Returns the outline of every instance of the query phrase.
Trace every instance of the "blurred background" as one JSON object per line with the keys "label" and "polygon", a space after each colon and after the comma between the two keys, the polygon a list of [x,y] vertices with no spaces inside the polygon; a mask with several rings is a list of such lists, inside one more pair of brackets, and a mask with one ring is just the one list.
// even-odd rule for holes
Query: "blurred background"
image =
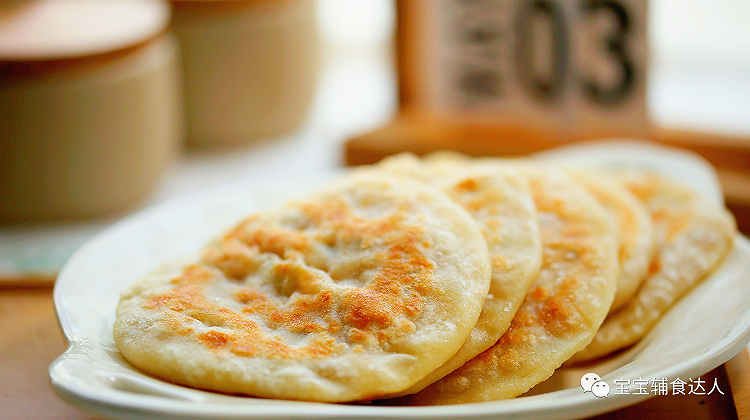
{"label": "blurred background", "polygon": [[[6,2],[0,8],[0,277],[8,282],[48,282],[77,246],[113,221],[165,200],[239,180],[292,176],[328,171],[347,164],[366,163],[398,150],[424,151],[447,144],[420,133],[422,125],[407,119],[409,130],[401,130],[406,105],[400,92],[405,76],[420,83],[437,70],[405,69],[419,59],[400,50],[405,42],[439,50],[446,39],[440,25],[451,12],[451,0],[424,4],[443,11],[437,26],[419,26],[421,15],[409,12],[418,1],[365,0],[158,1],[154,0],[42,0]],[[643,137],[652,137],[651,125],[670,130],[667,143],[689,147],[707,156],[722,172],[722,180],[744,230],[750,201],[750,19],[750,3],[742,0],[623,0],[645,23],[646,40],[633,47],[644,52],[645,86],[638,107],[643,106]],[[503,135],[504,125],[484,121],[482,150],[501,154],[526,153]],[[426,114],[452,113],[464,115],[468,110],[430,105],[426,100]],[[459,118],[447,133],[462,132],[466,121]],[[534,144],[542,148],[559,144],[542,140]],[[405,14],[413,26],[403,30]],[[454,1],[458,5],[483,3]]]}

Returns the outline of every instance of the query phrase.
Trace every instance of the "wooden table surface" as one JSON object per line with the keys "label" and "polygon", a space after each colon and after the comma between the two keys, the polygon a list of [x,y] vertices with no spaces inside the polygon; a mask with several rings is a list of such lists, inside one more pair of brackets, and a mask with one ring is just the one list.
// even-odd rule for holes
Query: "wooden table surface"
{"label": "wooden table surface", "polygon": [[[66,404],[56,396],[50,384],[47,371],[51,362],[64,351],[66,345],[55,314],[51,287],[0,287],[0,385],[0,419],[60,419],[73,420],[94,419],[94,417]],[[726,393],[722,396],[716,392],[709,396],[685,395],[655,396],[645,402],[597,417],[597,419],[678,419],[682,420],[703,419],[750,419],[750,361],[745,350],[722,366],[701,377],[711,384],[718,377],[720,389]]]}

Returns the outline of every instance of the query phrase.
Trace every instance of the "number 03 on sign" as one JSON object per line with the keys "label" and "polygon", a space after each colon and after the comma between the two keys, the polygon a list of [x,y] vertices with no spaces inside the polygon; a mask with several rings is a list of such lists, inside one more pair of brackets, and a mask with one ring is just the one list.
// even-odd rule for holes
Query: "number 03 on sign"
{"label": "number 03 on sign", "polygon": [[402,21],[399,48],[404,49],[400,62],[402,105],[424,109],[443,117],[493,124],[532,125],[577,137],[604,135],[645,135],[649,127],[646,100],[647,58],[647,1],[642,0],[400,0],[398,17]]}

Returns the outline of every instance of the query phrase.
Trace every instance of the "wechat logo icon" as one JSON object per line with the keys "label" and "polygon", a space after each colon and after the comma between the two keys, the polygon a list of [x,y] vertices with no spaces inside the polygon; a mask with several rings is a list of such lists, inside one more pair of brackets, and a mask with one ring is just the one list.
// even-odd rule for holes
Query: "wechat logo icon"
{"label": "wechat logo icon", "polygon": [[601,380],[600,376],[594,373],[586,373],[581,379],[581,386],[585,392],[592,392],[592,394],[598,398],[605,398],[609,395],[610,389],[609,384]]}

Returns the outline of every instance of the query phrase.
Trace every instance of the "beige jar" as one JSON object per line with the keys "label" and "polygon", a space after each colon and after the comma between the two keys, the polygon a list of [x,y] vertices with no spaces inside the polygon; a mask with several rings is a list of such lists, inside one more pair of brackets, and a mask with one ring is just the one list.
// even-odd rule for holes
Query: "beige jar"
{"label": "beige jar", "polygon": [[151,0],[113,0],[93,2],[51,0],[26,2],[13,9],[0,9],[0,20],[4,25],[0,31],[0,218],[4,221],[25,221],[45,219],[76,218],[109,214],[137,204],[153,190],[165,169],[174,159],[182,134],[179,68],[176,41],[165,31],[169,18],[169,3]]}
{"label": "beige jar", "polygon": [[187,142],[189,146],[208,147],[244,144],[259,138],[284,135],[298,129],[308,117],[317,82],[319,46],[315,20],[313,0],[256,0],[252,1],[173,1],[172,28],[180,44],[185,84]]}

